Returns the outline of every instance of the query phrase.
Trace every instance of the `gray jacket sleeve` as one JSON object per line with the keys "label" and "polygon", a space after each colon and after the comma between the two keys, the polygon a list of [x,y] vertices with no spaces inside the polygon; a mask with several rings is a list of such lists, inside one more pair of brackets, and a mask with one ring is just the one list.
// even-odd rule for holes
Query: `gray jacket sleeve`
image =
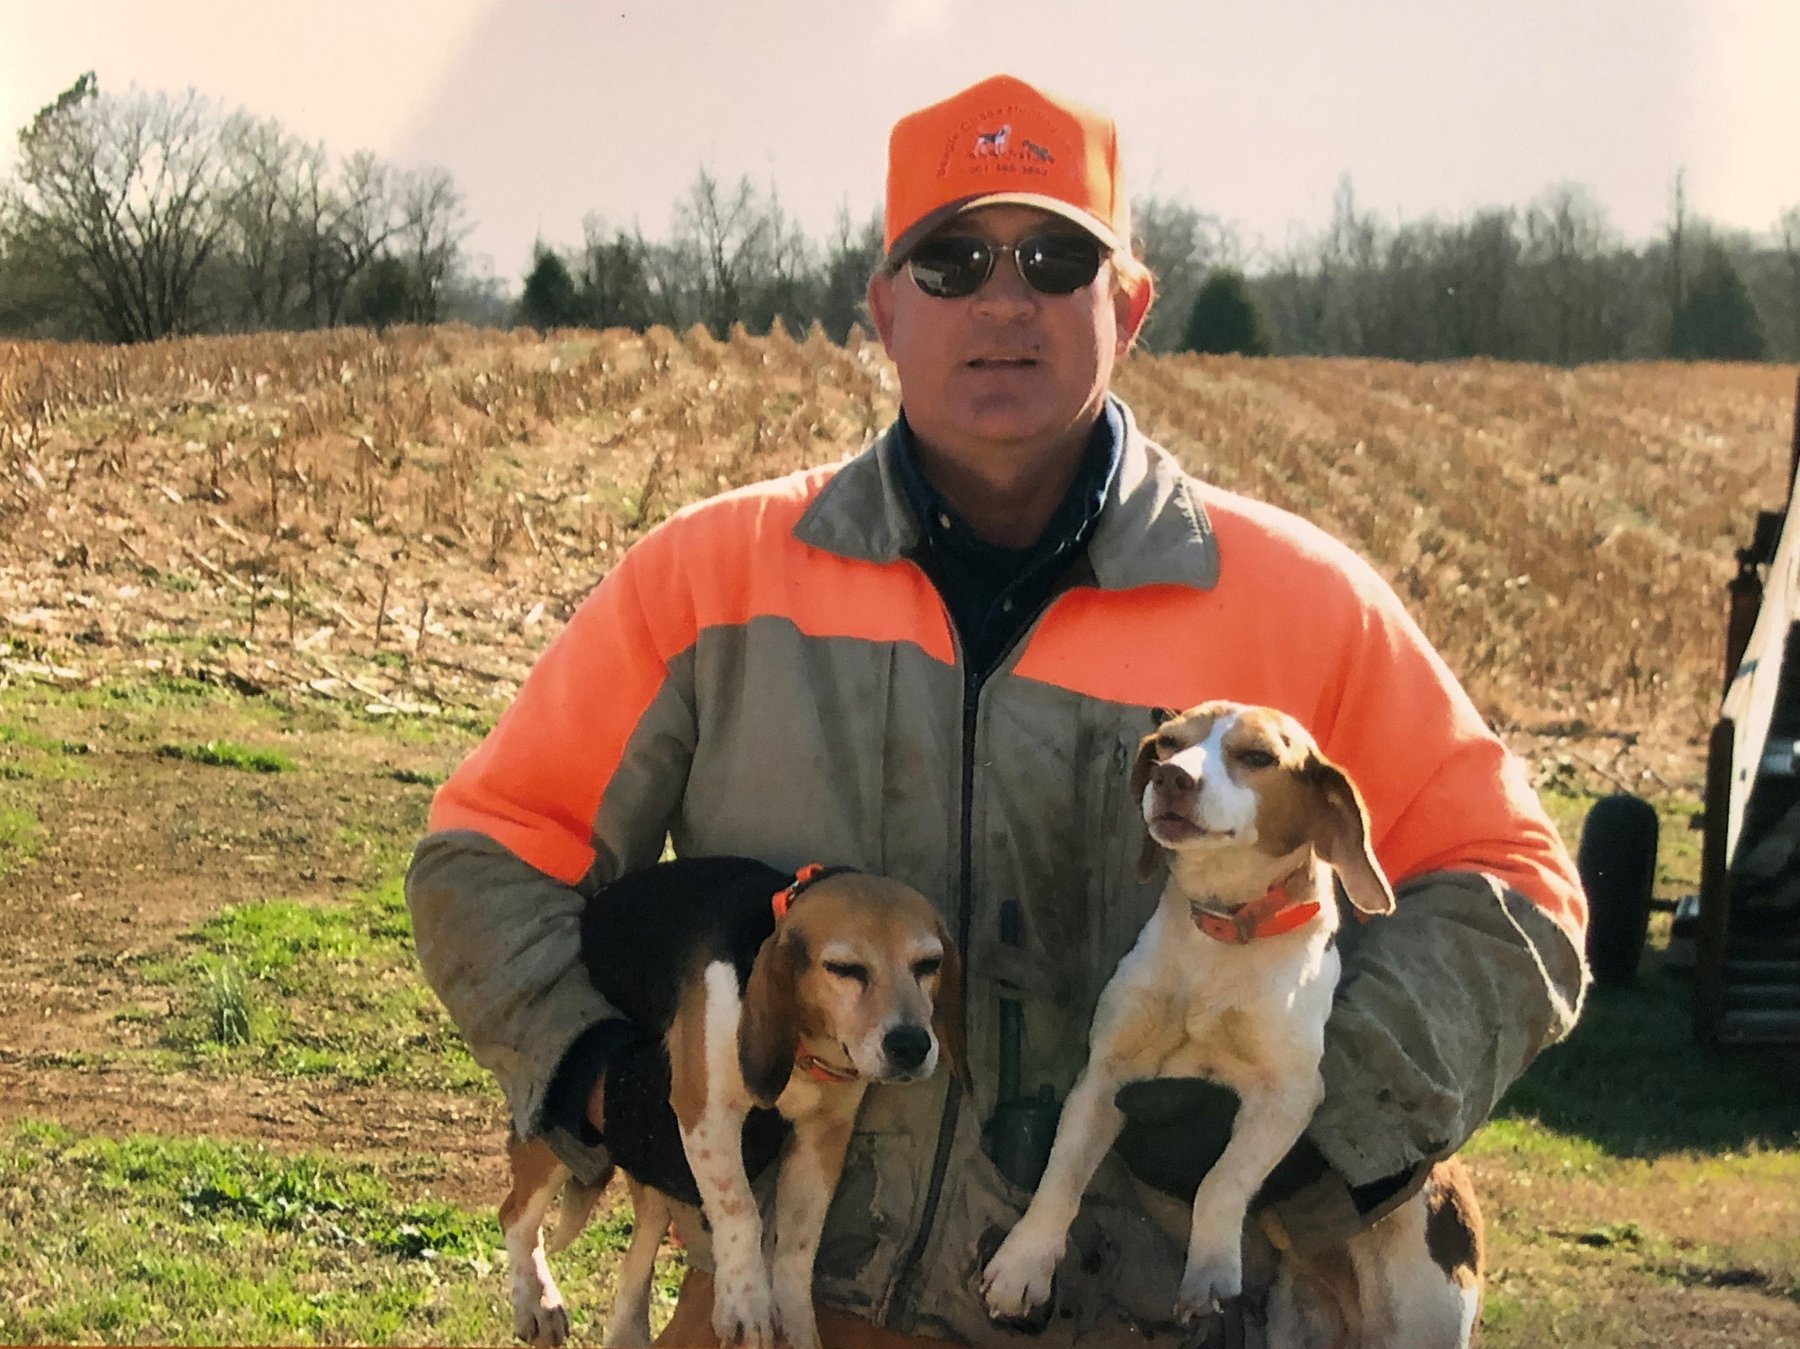
{"label": "gray jacket sleeve", "polygon": [[1344,930],[1344,970],[1326,1033],[1322,1070],[1326,1093],[1308,1133],[1323,1155],[1351,1186],[1369,1185],[1444,1156],[1465,1143],[1539,1051],[1564,1036],[1575,1023],[1588,980],[1584,956],[1571,934],[1530,901],[1486,875],[1438,871],[1415,878],[1398,889],[1394,913]]}
{"label": "gray jacket sleeve", "polygon": [[429,834],[417,845],[405,884],[418,956],[426,978],[464,1036],[477,1063],[495,1075],[506,1097],[514,1129],[523,1136],[536,1132],[548,1084],[570,1045],[593,1023],[619,1014],[593,987],[580,960],[581,893],[528,865],[495,841],[472,831],[445,831]]}

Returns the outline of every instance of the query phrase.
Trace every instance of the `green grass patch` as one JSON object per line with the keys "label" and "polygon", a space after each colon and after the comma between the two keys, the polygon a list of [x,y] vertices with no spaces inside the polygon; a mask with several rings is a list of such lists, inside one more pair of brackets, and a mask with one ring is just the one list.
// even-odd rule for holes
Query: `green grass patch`
{"label": "green grass patch", "polygon": [[30,864],[35,857],[41,842],[41,826],[35,814],[21,807],[0,806],[0,876],[7,875]]}
{"label": "green grass patch", "polygon": [[[1646,797],[1658,815],[1657,872],[1654,892],[1659,898],[1672,899],[1698,892],[1699,885],[1701,834],[1692,824],[1698,807],[1696,799],[1664,795]],[[1573,857],[1578,851],[1582,827],[1589,812],[1601,796],[1591,792],[1572,791],[1552,785],[1540,790],[1540,799]]]}
{"label": "green grass patch", "polygon": [[115,706],[162,708],[188,706],[236,696],[214,685],[187,677],[159,675],[147,679],[103,684],[93,691],[99,700]]}
{"label": "green grass patch", "polygon": [[240,651],[249,649],[250,643],[246,638],[222,633],[198,633],[170,631],[144,634],[141,640],[147,645],[189,654],[203,655],[223,650]]}
{"label": "green grass patch", "polygon": [[0,781],[54,781],[92,778],[93,771],[83,760],[93,748],[86,740],[67,739],[45,734],[22,723],[0,722]]}
{"label": "green grass patch", "polygon": [[1533,1122],[1566,1137],[1582,1139],[1613,1157],[1650,1157],[1686,1151],[1800,1147],[1800,1117],[1791,1085],[1792,1053],[1778,1048],[1709,1049],[1694,1043],[1689,986],[1663,966],[1657,951],[1650,952],[1636,985],[1625,989],[1593,988],[1580,1023],[1568,1040],[1545,1051],[1503,1100],[1496,1119]]}
{"label": "green grass patch", "polygon": [[1665,922],[1633,987],[1592,989],[1582,1019],[1567,1041],[1542,1053],[1463,1151],[1483,1174],[1492,1270],[1483,1312],[1482,1342],[1497,1349],[1564,1343],[1604,1345],[1675,1342],[1677,1324],[1693,1314],[1695,1290],[1730,1289],[1791,1303],[1800,1296],[1800,1100],[1794,1096],[1792,1048],[1707,1048],[1694,1042],[1690,984],[1664,965]]}
{"label": "green grass patch", "polygon": [[227,1048],[250,1043],[255,1009],[244,976],[234,961],[224,960],[215,963],[205,979],[200,1010],[208,1039]]}
{"label": "green grass patch", "polygon": [[[51,1123],[25,1122],[0,1135],[0,1209],[13,1219],[0,1225],[0,1342],[315,1343],[503,1344],[511,1335],[500,1234],[492,1209],[474,1212],[408,1195],[389,1173],[322,1155],[282,1155],[251,1144],[135,1135],[121,1140],[79,1136]],[[611,1270],[630,1233],[622,1211],[594,1223],[555,1264],[579,1338],[595,1340],[611,1302]],[[665,1308],[680,1270],[673,1260],[658,1287]],[[394,1171],[420,1166],[402,1158]]]}
{"label": "green grass patch", "polygon": [[92,747],[87,741],[56,738],[33,730],[26,726],[0,722],[0,744],[17,747],[49,755],[64,756],[82,756],[91,752]]}
{"label": "green grass patch", "polygon": [[172,1065],[362,1082],[382,1081],[420,1088],[491,1091],[491,1082],[470,1057],[462,1040],[417,970],[400,877],[396,876],[340,905],[315,905],[280,899],[230,907],[181,937],[180,948],[135,962],[138,978],[171,989],[174,1012],[161,1038],[162,1049],[175,1051]]}
{"label": "green grass patch", "polygon": [[372,731],[394,744],[445,749],[447,761],[457,759],[484,734],[498,713],[451,707],[435,713],[370,713],[362,703],[347,705],[308,695],[273,692],[254,695],[222,685],[184,677],[154,676],[120,679],[89,687],[66,689],[23,683],[0,689],[0,725],[30,727],[26,734],[49,744],[57,743],[57,734],[77,735],[97,748],[110,742],[183,744],[216,737],[240,741],[274,735]]}
{"label": "green grass patch", "polygon": [[[118,1140],[79,1137],[55,1126],[22,1123],[0,1140],[0,1208],[14,1219],[0,1224],[0,1340],[7,1342],[118,1342],[122,1344],[502,1344],[510,1334],[499,1229],[493,1217],[401,1194],[375,1169],[318,1156],[282,1156],[251,1145],[137,1135]],[[592,1336],[611,1297],[597,1272],[619,1246],[619,1229],[596,1225],[561,1262],[579,1323]]]}
{"label": "green grass patch", "polygon": [[298,766],[291,757],[278,751],[259,750],[223,740],[212,740],[197,745],[163,744],[156,752],[162,757],[230,769],[268,773],[291,772]]}

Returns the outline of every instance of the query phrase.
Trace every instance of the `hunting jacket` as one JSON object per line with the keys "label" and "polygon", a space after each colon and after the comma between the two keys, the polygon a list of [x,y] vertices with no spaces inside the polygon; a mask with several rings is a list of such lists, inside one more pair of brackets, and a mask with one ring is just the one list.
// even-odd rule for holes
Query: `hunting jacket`
{"label": "hunting jacket", "polygon": [[[947,608],[916,560],[921,531],[898,474],[895,429],[849,461],[738,490],[679,511],[633,547],[578,609],[484,742],[439,790],[406,882],[420,963],[480,1063],[497,1076],[521,1134],[539,1126],[546,1086],[573,1040],[613,1011],[582,972],[576,927],[586,892],[663,854],[756,856],[784,869],[816,861],[894,875],[933,899],[965,954],[969,1091],[952,1077],[869,1090],[818,1254],[818,1295],[898,1330],[984,1344],[1011,1339],[987,1325],[976,1286],[983,1263],[1030,1197],[999,1174],[980,1142],[996,1103],[1001,1001],[1022,1008],[1021,1091],[1066,1094],[1083,1061],[1097,995],[1153,910],[1163,882],[1136,876],[1143,827],[1128,771],[1154,710],[1221,698],[1275,705],[1298,718],[1365,794],[1376,853],[1399,893],[1396,913],[1345,932],[1345,971],[1327,1036],[1324,1101],[1308,1133],[1352,1186],[1378,1181],[1459,1147],[1535,1054],[1572,1025],[1583,989],[1584,900],[1569,859],[1527,781],[1387,586],[1366,563],[1313,526],[1190,477],[1114,401],[1125,439],[1097,525],[1037,616],[987,675],[968,670]],[[1168,1322],[1182,1265],[1186,1220],[1111,1157],[1090,1186],[1058,1276],[1058,1317],[1038,1345],[1179,1342]],[[709,1263],[704,1230],[684,1224],[691,1262]],[[1001,941],[1000,906],[1016,900],[1020,930]]]}

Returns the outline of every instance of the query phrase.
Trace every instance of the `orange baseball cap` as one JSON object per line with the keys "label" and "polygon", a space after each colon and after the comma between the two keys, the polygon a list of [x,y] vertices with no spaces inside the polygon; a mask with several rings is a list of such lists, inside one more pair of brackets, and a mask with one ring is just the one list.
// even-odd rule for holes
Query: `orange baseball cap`
{"label": "orange baseball cap", "polygon": [[1119,163],[1117,136],[1113,121],[1077,104],[1051,97],[1015,77],[1000,74],[898,120],[890,136],[885,211],[885,251],[891,262],[944,220],[980,205],[1011,203],[1040,207],[1078,223],[1115,252],[1130,254],[1130,212]]}

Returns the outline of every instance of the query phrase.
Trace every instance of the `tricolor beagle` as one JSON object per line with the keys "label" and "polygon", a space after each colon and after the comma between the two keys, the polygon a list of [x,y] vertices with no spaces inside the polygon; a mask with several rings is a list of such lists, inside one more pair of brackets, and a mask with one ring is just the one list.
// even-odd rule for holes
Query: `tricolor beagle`
{"label": "tricolor beagle", "polygon": [[[1205,1077],[1231,1087],[1241,1100],[1229,1143],[1195,1193],[1184,1272],[1174,1309],[1178,1320],[1191,1324],[1243,1290],[1243,1244],[1248,1206],[1275,1165],[1297,1142],[1322,1098],[1323,1035],[1339,974],[1333,872],[1351,904],[1363,914],[1385,914],[1396,901],[1370,850],[1366,812],[1357,789],[1292,718],[1270,709],[1213,701],[1179,714],[1161,713],[1159,727],[1142,742],[1132,778],[1148,831],[1139,872],[1149,879],[1166,852],[1170,875],[1159,906],[1099,998],[1087,1062],[1064,1107],[1045,1174],[1029,1207],[982,1273],[989,1313],[1001,1321],[1026,1319],[1045,1302],[1083,1192],[1124,1124],[1114,1096],[1124,1084],[1152,1078]],[[1348,1243],[1340,1258],[1303,1261],[1287,1250],[1269,1296],[1270,1346],[1403,1346],[1414,1349],[1467,1344],[1480,1305],[1481,1225],[1465,1170],[1445,1163],[1417,1196]],[[1282,1250],[1285,1235],[1266,1220],[1264,1229]]]}
{"label": "tricolor beagle", "polygon": [[[870,874],[808,867],[796,877],[745,858],[676,860],[623,878],[593,898],[583,919],[583,956],[597,987],[634,1024],[663,1035],[674,1130],[659,1103],[644,1120],[607,1112],[606,1142],[615,1167],[625,1171],[634,1208],[633,1236],[620,1268],[607,1344],[646,1344],[654,1258],[671,1219],[670,1198],[701,1206],[711,1227],[715,1268],[713,1325],[720,1343],[812,1349],[817,1343],[811,1288],[815,1251],[859,1105],[868,1083],[923,1080],[943,1058],[960,1062],[961,984],[958,957],[930,903],[908,886]],[[541,1229],[546,1210],[566,1179],[569,1187],[549,1250],[559,1250],[579,1232],[609,1176],[593,1187],[574,1182],[543,1140],[512,1137],[508,1146],[513,1186],[499,1213],[509,1255],[515,1331],[531,1344],[555,1346],[567,1338],[568,1318],[546,1263]],[[777,1176],[772,1257],[765,1259],[761,1218],[743,1163],[745,1123],[792,1124]]]}

